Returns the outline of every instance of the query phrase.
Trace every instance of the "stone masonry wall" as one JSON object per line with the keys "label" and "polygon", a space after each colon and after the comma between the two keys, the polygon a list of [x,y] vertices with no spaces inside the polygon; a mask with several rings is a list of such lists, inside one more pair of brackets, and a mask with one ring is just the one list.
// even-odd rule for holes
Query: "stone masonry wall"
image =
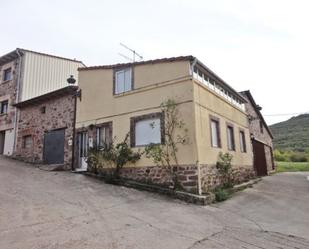
{"label": "stone masonry wall", "polygon": [[[67,169],[71,168],[72,156],[72,145],[69,145],[69,140],[73,139],[74,108],[74,97],[70,94],[67,95],[47,100],[42,103],[29,106],[21,107],[19,116],[18,125],[17,142],[16,151],[14,152],[14,156],[33,163],[43,163],[43,156],[44,134],[47,131],[64,128],[65,130],[64,153],[64,164]],[[25,148],[23,144],[23,136],[32,135],[32,148]],[[42,113],[42,108],[45,108],[45,113]]]}
{"label": "stone masonry wall", "polygon": [[[222,183],[222,178],[218,173],[218,169],[217,171],[216,165],[200,165],[200,169],[201,181],[202,192],[205,193],[215,189],[215,188],[220,186]],[[239,184],[247,181],[255,177],[256,177],[256,173],[254,169],[251,164],[251,166],[245,167],[239,167],[233,166],[231,179],[234,184]]]}
{"label": "stone masonry wall", "polygon": [[[12,129],[14,124],[15,114],[15,108],[11,105],[15,104],[16,100],[16,92],[17,86],[18,70],[19,64],[18,60],[15,60],[11,62],[0,66],[0,101],[3,101],[8,100],[9,105],[8,108],[8,113],[6,114],[0,114],[0,130],[3,130]],[[12,79],[8,81],[3,82],[3,74],[4,70],[10,68],[12,68]]]}
{"label": "stone masonry wall", "polygon": [[[168,187],[171,185],[171,178],[169,173],[165,167],[155,166],[150,166],[148,167],[124,167],[121,172],[121,176],[124,178],[146,183],[156,184]],[[183,165],[173,169],[177,171],[179,181],[181,185],[186,191],[194,193],[198,193],[198,170],[197,165]],[[213,190],[218,187],[222,184],[222,180],[217,170],[215,165],[200,165],[200,172],[202,192],[205,193]],[[249,180],[257,176],[252,166],[248,167],[233,167],[233,172],[231,178],[234,184],[238,184]],[[105,174],[110,172],[110,169],[105,168],[103,169],[99,169],[97,173],[105,175]],[[88,168],[89,171],[94,171],[90,168]]]}
{"label": "stone masonry wall", "polygon": [[260,121],[259,117],[251,103],[249,99],[245,96],[242,97],[244,97],[247,99],[248,103],[246,103],[246,111],[249,116],[252,117],[252,120],[247,122],[249,122],[249,127],[250,133],[254,135],[255,138],[261,141],[271,147],[273,147],[272,139],[270,135],[264,125],[263,123],[263,133],[261,132],[260,125]]}

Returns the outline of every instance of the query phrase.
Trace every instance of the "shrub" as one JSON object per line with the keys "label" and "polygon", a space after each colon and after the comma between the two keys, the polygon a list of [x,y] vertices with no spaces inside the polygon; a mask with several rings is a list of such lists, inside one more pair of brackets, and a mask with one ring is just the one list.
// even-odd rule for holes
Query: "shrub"
{"label": "shrub", "polygon": [[214,193],[215,193],[215,197],[217,202],[219,202],[224,201],[230,197],[230,193],[225,189],[221,188],[217,188],[219,189],[216,189]]}
{"label": "shrub", "polygon": [[134,152],[129,146],[128,141],[129,135],[128,133],[123,141],[115,145],[113,140],[110,144],[106,144],[100,148],[94,148],[89,151],[87,157],[87,162],[94,171],[97,172],[98,168],[110,167],[112,169],[112,173],[111,178],[120,178],[120,172],[124,165],[128,163],[134,163],[141,158],[142,153],[138,152]]}
{"label": "shrub", "polygon": [[179,189],[183,189],[179,181],[178,176],[177,169],[179,165],[178,162],[178,153],[179,145],[187,145],[189,142],[188,131],[182,118],[177,105],[176,101],[172,99],[168,99],[160,104],[161,111],[164,115],[164,133],[165,143],[161,144],[150,144],[145,147],[145,151],[146,157],[151,159],[157,165],[166,168],[168,173],[174,190]]}
{"label": "shrub", "polygon": [[224,188],[228,188],[233,186],[232,177],[231,179],[232,173],[232,166],[231,162],[233,158],[233,156],[232,155],[228,153],[224,153],[220,152],[218,158],[218,160],[216,166],[218,170],[218,171],[222,177],[222,181],[223,181],[222,185]]}

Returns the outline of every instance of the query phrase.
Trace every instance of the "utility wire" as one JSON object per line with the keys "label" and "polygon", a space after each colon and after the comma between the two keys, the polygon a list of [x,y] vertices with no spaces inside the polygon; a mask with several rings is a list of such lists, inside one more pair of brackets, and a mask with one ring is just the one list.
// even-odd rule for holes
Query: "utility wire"
{"label": "utility wire", "polygon": [[305,112],[297,113],[291,113],[277,114],[266,114],[262,116],[285,116],[298,115],[305,114],[309,114],[309,111]]}

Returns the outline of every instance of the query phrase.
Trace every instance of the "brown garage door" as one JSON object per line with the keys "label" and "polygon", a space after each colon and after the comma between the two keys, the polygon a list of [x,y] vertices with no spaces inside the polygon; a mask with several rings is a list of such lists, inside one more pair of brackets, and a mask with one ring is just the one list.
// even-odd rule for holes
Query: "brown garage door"
{"label": "brown garage door", "polygon": [[254,166],[256,170],[258,176],[263,176],[267,175],[267,167],[265,151],[264,144],[258,141],[254,140],[252,140],[254,156]]}

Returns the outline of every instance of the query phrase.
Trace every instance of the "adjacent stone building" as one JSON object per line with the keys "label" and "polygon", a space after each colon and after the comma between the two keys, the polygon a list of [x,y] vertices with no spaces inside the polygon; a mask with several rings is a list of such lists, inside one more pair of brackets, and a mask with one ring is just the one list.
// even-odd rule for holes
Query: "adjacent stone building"
{"label": "adjacent stone building", "polygon": [[12,104],[17,103],[18,93],[19,78],[21,71],[20,69],[21,65],[21,60],[19,59],[20,53],[10,53],[1,57],[0,58],[0,154],[8,155],[9,156],[13,154],[14,140],[15,136],[16,120],[16,111]]}
{"label": "adjacent stone building", "polygon": [[245,105],[246,107],[246,111],[248,115],[248,120],[251,140],[252,142],[254,157],[254,166],[258,176],[262,176],[267,175],[275,169],[275,166],[273,158],[273,136],[271,132],[260,111],[262,108],[258,105],[256,103],[250,91],[248,89],[247,91],[240,92],[247,101]]}
{"label": "adjacent stone building", "polygon": [[[191,56],[177,57],[131,63],[79,68],[79,85],[82,97],[81,101],[77,101],[76,138],[76,167],[87,169],[87,152],[89,148],[98,145],[103,141],[107,141],[112,137],[116,137],[116,142],[122,141],[129,132],[131,147],[136,151],[151,143],[161,144],[165,141],[163,134],[165,114],[161,111],[160,104],[168,99],[174,99],[187,129],[190,143],[186,145],[179,145],[178,156],[178,165],[173,168],[177,172],[181,186],[189,191],[201,193],[219,185],[221,180],[216,167],[219,152],[229,152],[233,157],[233,182],[241,182],[251,178],[255,175],[249,128],[245,107],[246,99],[236,91],[195,57]],[[136,164],[128,165],[121,171],[123,177],[146,182],[165,184],[170,180],[166,167],[156,166],[152,160],[143,156]]]}
{"label": "adjacent stone building", "polygon": [[[61,95],[64,99],[59,99],[56,93],[62,94],[64,90],[57,92],[57,90],[64,88],[68,85],[67,80],[71,74],[76,80],[76,86],[78,81],[78,77],[77,68],[84,66],[83,62],[56,56],[18,48],[11,52],[0,57],[0,154],[11,156],[17,156],[35,162],[44,157],[38,154],[43,144],[38,143],[43,141],[36,135],[29,131],[34,140],[30,139],[30,135],[27,137],[25,129],[30,128],[34,129],[34,125],[38,126],[34,132],[41,135],[41,130],[48,130],[54,127],[60,127],[62,122],[68,124],[68,117],[62,117],[61,110],[51,111],[58,105],[63,104],[66,110],[64,115],[68,115],[66,112],[70,112],[75,108],[71,100],[72,96],[68,97],[68,100],[63,100],[66,98]],[[39,115],[39,110],[36,105],[39,96],[39,102],[50,100],[44,104],[48,113]],[[17,132],[19,123],[23,130],[25,139],[17,138]],[[54,102],[48,97],[50,92],[55,99]],[[51,114],[53,121],[49,122],[47,117]],[[33,151],[28,148],[34,142]],[[27,146],[27,150],[22,150],[23,146]],[[15,107],[19,106],[22,113]],[[67,155],[65,155],[65,160],[69,160]],[[69,127],[72,127],[72,120],[70,119],[71,123]],[[64,118],[63,122],[59,118]],[[42,123],[45,127],[41,128]],[[66,102],[70,102],[70,106]],[[57,119],[54,118],[59,115]]]}
{"label": "adjacent stone building", "polygon": [[17,132],[17,142],[16,149],[14,153],[15,157],[20,158],[31,163],[50,164],[62,164],[64,169],[71,169],[72,165],[72,152],[74,127],[75,109],[75,100],[78,87],[76,86],[68,86],[58,90],[21,102],[15,105],[19,111],[19,116]]}

